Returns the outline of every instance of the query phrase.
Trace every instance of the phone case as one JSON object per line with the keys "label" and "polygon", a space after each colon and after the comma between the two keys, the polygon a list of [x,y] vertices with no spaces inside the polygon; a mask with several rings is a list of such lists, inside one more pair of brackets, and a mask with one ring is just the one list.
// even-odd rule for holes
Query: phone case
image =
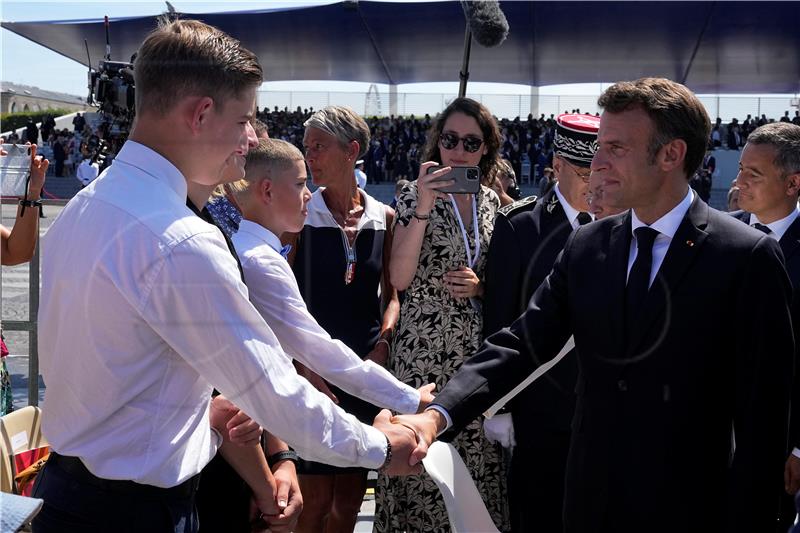
{"label": "phone case", "polygon": [[[438,190],[445,193],[458,194],[476,194],[480,189],[480,183],[481,173],[479,167],[453,167],[449,172],[436,181],[441,181],[456,180],[453,184],[449,186]],[[435,166],[428,168],[427,173],[429,174],[439,169],[443,168],[443,166]]]}
{"label": "phone case", "polygon": [[2,196],[24,196],[26,192],[26,186],[31,164],[30,157],[30,146],[26,145],[10,144],[3,144],[2,149],[8,154],[0,157],[0,181],[2,192]]}

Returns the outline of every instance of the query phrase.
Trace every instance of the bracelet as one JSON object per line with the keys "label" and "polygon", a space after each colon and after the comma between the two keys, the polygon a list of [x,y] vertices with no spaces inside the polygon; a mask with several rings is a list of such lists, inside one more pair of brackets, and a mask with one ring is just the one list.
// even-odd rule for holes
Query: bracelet
{"label": "bracelet", "polygon": [[390,442],[388,436],[384,435],[386,439],[387,448],[386,449],[386,457],[384,462],[382,466],[378,470],[379,473],[385,473],[388,469],[392,459],[392,447]]}
{"label": "bracelet", "polygon": [[271,455],[267,458],[267,462],[270,467],[272,467],[277,463],[281,461],[288,460],[292,461],[296,464],[299,458],[297,453],[292,450],[284,450]]}
{"label": "bracelet", "polygon": [[25,199],[25,200],[21,199],[20,201],[19,199],[19,205],[25,207],[40,207],[42,206],[42,202],[39,198],[39,200],[29,200]]}
{"label": "bracelet", "polygon": [[427,220],[430,218],[430,213],[429,213],[425,215],[420,215],[415,210],[412,214],[412,217],[422,221]]}

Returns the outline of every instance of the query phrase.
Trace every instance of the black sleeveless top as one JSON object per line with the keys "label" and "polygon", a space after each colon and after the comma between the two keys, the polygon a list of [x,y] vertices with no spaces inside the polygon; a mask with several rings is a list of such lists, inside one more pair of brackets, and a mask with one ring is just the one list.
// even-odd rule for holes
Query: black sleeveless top
{"label": "black sleeveless top", "polygon": [[383,251],[386,228],[386,206],[361,191],[364,198],[364,212],[359,222],[356,239],[351,249],[344,232],[333,218],[322,196],[322,189],[317,189],[308,205],[308,217],[298,240],[293,269],[300,291],[311,314],[332,337],[341,340],[357,354],[363,358],[373,349],[380,335],[382,317],[379,291],[383,270]]}

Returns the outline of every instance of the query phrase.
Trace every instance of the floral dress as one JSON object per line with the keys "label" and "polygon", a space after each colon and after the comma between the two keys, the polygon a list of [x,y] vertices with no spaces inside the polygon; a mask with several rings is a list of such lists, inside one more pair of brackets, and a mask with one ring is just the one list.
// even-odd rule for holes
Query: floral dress
{"label": "floral dress", "polygon": [[[468,357],[474,354],[481,345],[482,316],[477,302],[453,299],[443,284],[443,277],[446,272],[467,265],[467,255],[462,234],[453,205],[447,200],[437,199],[426,228],[415,276],[405,295],[389,361],[389,370],[401,381],[417,388],[427,383],[436,383],[436,390],[441,390]],[[436,485],[427,473],[418,476],[396,477],[379,476],[376,494],[376,515],[373,532],[451,532],[444,502]],[[472,421],[452,442],[466,464],[494,522],[502,532],[509,529],[505,474],[501,447],[485,439],[481,417]],[[482,186],[476,197],[479,235],[481,244],[480,253],[473,269],[477,276],[483,281],[487,253],[495,216],[500,204],[495,192]],[[408,225],[416,207],[417,189],[415,181],[404,189],[397,203],[395,224]],[[474,251],[474,231],[471,220],[463,221],[470,248]]]}

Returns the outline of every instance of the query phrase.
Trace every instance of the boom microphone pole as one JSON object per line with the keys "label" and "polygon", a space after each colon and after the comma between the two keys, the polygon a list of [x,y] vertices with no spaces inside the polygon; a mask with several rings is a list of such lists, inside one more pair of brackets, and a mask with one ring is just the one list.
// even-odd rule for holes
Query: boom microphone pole
{"label": "boom microphone pole", "polygon": [[469,78],[469,65],[472,37],[480,45],[486,47],[492,47],[500,45],[508,35],[509,27],[507,20],[499,6],[498,0],[461,0],[467,23],[465,30],[464,52],[462,66],[459,76],[460,80],[459,97],[465,96],[467,82]]}

